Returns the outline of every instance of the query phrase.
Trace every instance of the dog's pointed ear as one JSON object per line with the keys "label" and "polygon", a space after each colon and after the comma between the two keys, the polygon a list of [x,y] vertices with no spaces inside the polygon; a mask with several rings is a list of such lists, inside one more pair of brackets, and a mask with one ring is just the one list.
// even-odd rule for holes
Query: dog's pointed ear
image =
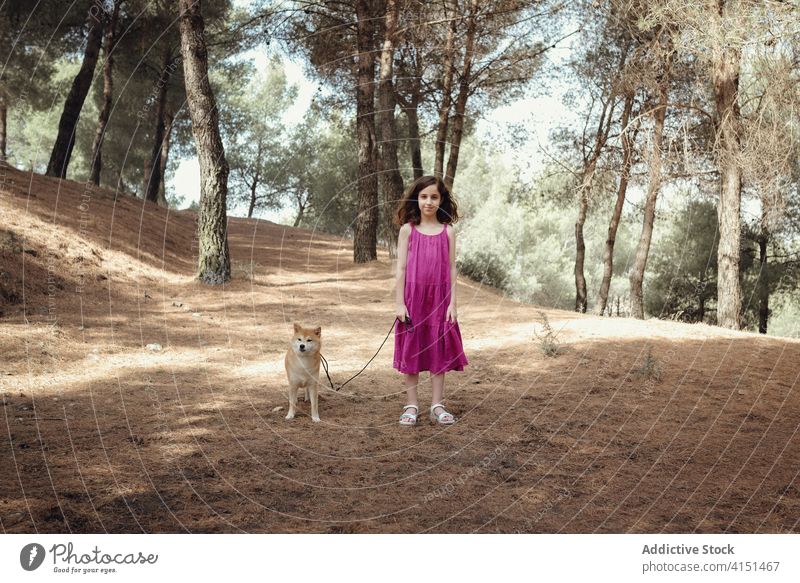
{"label": "dog's pointed ear", "polygon": [[294,332],[297,333],[299,332],[300,328],[299,324],[295,323],[293,323],[294,328]]}
{"label": "dog's pointed ear", "polygon": [[321,336],[321,327],[317,327],[314,331],[314,332],[317,336]]}

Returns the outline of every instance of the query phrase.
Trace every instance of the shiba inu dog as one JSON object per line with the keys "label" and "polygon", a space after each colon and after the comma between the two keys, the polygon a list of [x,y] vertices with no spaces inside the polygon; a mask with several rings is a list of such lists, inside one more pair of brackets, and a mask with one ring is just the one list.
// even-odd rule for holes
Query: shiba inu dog
{"label": "shiba inu dog", "polygon": [[314,422],[320,422],[318,407],[318,389],[321,358],[321,328],[304,328],[294,322],[294,334],[292,338],[290,347],[286,354],[285,365],[289,387],[289,410],[285,419],[289,420],[295,417],[298,392],[299,387],[305,389],[305,401],[311,400],[311,417]]}

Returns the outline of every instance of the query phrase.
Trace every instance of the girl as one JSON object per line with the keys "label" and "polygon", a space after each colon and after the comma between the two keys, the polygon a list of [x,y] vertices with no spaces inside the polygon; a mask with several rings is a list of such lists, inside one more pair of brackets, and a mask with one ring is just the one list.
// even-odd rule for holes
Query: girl
{"label": "girl", "polygon": [[445,372],[452,370],[461,371],[468,361],[463,351],[461,336],[457,321],[455,247],[455,234],[450,225],[458,220],[457,205],[442,180],[432,176],[422,176],[409,187],[398,207],[395,220],[400,227],[397,249],[396,306],[395,341],[394,368],[405,375],[408,402],[400,418],[400,425],[411,426],[416,424],[418,412],[417,388],[420,371],[430,371],[433,389],[433,404],[430,409],[431,420],[443,425],[454,424],[455,418],[442,406]]}

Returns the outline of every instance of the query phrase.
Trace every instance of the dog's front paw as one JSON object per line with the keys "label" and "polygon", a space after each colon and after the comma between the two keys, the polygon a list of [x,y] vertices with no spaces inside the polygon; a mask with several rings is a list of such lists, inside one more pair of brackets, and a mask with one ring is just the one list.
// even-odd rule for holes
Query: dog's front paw
{"label": "dog's front paw", "polygon": [[290,420],[294,419],[295,415],[294,412],[291,412],[287,414],[285,418],[286,420]]}
{"label": "dog's front paw", "polygon": [[317,416],[318,417],[313,417],[312,415],[312,421],[315,422],[320,422],[320,418]]}

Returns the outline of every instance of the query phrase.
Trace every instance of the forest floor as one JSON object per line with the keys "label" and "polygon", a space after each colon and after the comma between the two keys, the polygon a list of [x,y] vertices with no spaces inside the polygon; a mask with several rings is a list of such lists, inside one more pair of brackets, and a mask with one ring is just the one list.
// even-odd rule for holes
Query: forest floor
{"label": "forest floor", "polygon": [[[370,367],[338,393],[326,389],[320,401],[321,423],[312,423],[307,411],[288,423],[284,358],[294,323],[322,326],[323,350],[336,383],[352,376],[374,355],[393,323],[393,265],[383,247],[376,262],[354,265],[351,241],[311,230],[289,228],[262,220],[229,219],[229,243],[235,272],[231,283],[213,288],[194,281],[195,214],[166,210],[128,196],[0,167],[0,355],[0,527],[8,533],[117,532],[376,532],[637,533],[800,532],[800,367],[800,342],[701,325],[597,317],[518,303],[487,287],[458,278],[459,321],[469,366],[446,376],[446,402],[459,421],[447,428],[429,424],[430,381],[423,372],[421,423],[410,429],[396,424],[405,400],[401,375],[392,368],[392,338]],[[562,348],[554,358],[540,351],[543,312],[558,333]]]}

